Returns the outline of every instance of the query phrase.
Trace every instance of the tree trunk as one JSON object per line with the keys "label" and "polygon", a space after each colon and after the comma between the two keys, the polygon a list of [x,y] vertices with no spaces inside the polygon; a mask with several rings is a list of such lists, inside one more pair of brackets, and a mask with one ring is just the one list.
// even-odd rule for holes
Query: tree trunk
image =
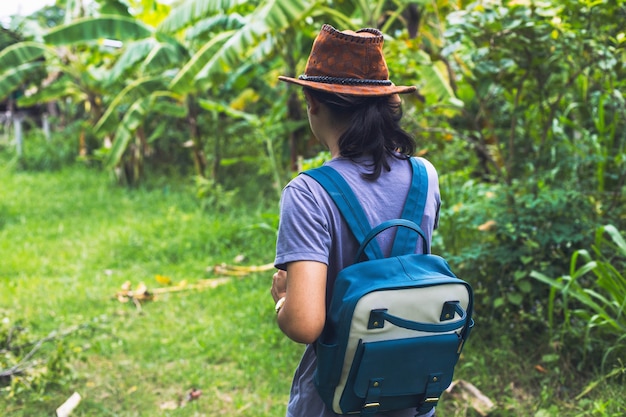
{"label": "tree trunk", "polygon": [[196,172],[200,177],[206,178],[206,159],[203,150],[197,121],[198,113],[197,105],[193,97],[189,96],[187,100],[188,112],[188,120],[190,132],[190,138],[192,142],[191,148]]}

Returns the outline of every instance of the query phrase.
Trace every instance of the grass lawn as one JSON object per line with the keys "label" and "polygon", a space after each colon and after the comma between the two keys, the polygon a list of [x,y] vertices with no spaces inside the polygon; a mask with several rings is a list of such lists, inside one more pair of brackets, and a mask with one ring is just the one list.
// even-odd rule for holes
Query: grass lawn
{"label": "grass lawn", "polygon": [[[164,276],[175,284],[186,281],[190,286],[222,275],[213,273],[214,264],[234,264],[237,257],[243,257],[242,265],[260,265],[272,262],[275,234],[254,226],[268,221],[264,213],[235,208],[227,213],[211,213],[200,211],[190,192],[169,189],[125,190],[111,185],[104,174],[77,166],[57,173],[13,173],[6,169],[1,171],[0,232],[0,317],[5,327],[20,325],[32,340],[46,337],[50,332],[83,325],[88,326],[64,338],[62,343],[48,342],[40,352],[42,357],[53,353],[72,369],[56,372],[61,379],[49,381],[44,377],[21,381],[31,385],[32,392],[11,398],[8,389],[0,390],[0,408],[16,416],[50,415],[75,390],[84,398],[73,416],[237,415],[274,416],[283,413],[293,367],[303,348],[286,340],[276,327],[270,294],[271,272],[249,274],[217,287],[160,294],[157,299],[138,308],[132,303],[122,303],[114,297],[126,280],[136,286],[143,281],[149,289],[166,286]],[[194,387],[203,391],[199,400],[169,411]],[[26,388],[16,386],[13,395]]]}
{"label": "grass lawn", "polygon": [[[214,265],[263,265],[272,262],[274,253],[276,204],[267,209],[243,206],[220,212],[202,211],[189,188],[172,185],[130,190],[113,186],[103,172],[78,166],[52,172],[17,172],[9,166],[0,169],[0,330],[0,337],[6,338],[12,328],[21,342],[41,340],[56,331],[79,329],[43,344],[34,356],[29,376],[17,376],[11,385],[0,388],[0,414],[8,416],[48,416],[75,391],[84,398],[71,416],[283,416],[292,374],[303,348],[287,340],[276,326],[269,289],[272,271],[249,273],[218,286],[158,294],[156,300],[140,304],[122,303],[115,296],[127,280],[135,288],[142,282],[152,290],[186,282],[188,288],[225,275],[215,272]],[[456,377],[473,383],[497,405],[491,416],[620,416],[626,395],[623,384],[604,384],[580,400],[573,400],[588,381],[569,387],[554,368],[539,373],[540,357],[526,346],[527,358],[502,335],[482,330],[480,317],[460,364]],[[438,416],[478,416],[468,402],[445,394]],[[203,391],[198,400],[187,402],[186,397],[193,388]],[[0,357],[0,365],[11,363],[7,353]]]}

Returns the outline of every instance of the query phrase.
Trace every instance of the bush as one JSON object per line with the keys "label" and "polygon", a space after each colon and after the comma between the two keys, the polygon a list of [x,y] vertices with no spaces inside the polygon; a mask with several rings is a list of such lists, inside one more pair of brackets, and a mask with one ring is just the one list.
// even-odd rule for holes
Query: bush
{"label": "bush", "polygon": [[[478,292],[477,313],[498,318],[520,319],[520,333],[536,331],[536,326],[543,326],[544,301],[549,295],[548,289],[530,277],[530,271],[537,270],[548,276],[560,276],[568,273],[568,261],[577,248],[589,246],[600,220],[621,226],[624,219],[617,207],[624,206],[624,177],[623,151],[626,141],[623,116],[626,102],[620,92],[626,68],[622,63],[624,40],[620,23],[623,11],[615,2],[580,7],[579,1],[523,3],[517,2],[476,2],[448,16],[442,57],[449,60],[456,87],[456,95],[464,104],[463,111],[448,122],[454,129],[452,152],[437,164],[442,170],[442,193],[444,201],[440,231],[434,246],[440,245],[463,277],[473,282]],[[460,144],[466,152],[458,152]]]}
{"label": "bush", "polygon": [[33,171],[43,171],[58,170],[75,161],[78,154],[78,141],[74,141],[68,140],[67,136],[60,134],[54,134],[49,140],[45,138],[41,131],[36,130],[28,133],[24,139],[23,154],[18,158],[19,166],[23,169]]}
{"label": "bush", "polygon": [[461,186],[453,183],[459,180],[443,175],[442,180],[443,205],[439,230],[434,246],[442,250],[461,276],[470,281],[478,292],[476,308],[481,315],[497,318],[502,317],[524,319],[530,331],[536,330],[534,326],[544,326],[542,313],[544,302],[548,295],[546,288],[530,278],[531,270],[540,270],[556,276],[566,273],[569,258],[575,249],[585,245],[591,238],[590,227],[596,220],[592,205],[588,197],[573,187],[566,187],[562,184],[549,184],[535,176],[525,181],[514,181],[510,186],[467,181]]}

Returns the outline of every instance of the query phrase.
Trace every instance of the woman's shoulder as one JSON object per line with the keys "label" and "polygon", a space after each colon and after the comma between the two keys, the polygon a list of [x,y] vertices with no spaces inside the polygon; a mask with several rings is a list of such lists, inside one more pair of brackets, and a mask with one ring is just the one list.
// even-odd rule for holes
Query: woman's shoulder
{"label": "woman's shoulder", "polygon": [[436,168],[433,163],[432,163],[427,159],[423,157],[414,157],[416,158],[423,162],[429,175],[434,175],[435,177],[439,176]]}
{"label": "woman's shoulder", "polygon": [[288,196],[293,199],[300,200],[308,200],[310,199],[317,200],[325,198],[326,193],[318,182],[307,174],[300,173],[289,181],[284,187],[282,191],[282,198],[284,199]]}

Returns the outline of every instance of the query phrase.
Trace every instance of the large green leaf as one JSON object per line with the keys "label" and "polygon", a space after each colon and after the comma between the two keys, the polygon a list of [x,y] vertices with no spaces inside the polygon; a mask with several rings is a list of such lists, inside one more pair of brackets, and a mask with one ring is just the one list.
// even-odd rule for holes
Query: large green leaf
{"label": "large green leaf", "polygon": [[616,246],[617,251],[623,256],[626,256],[626,241],[619,231],[615,226],[611,225],[606,225],[601,227],[596,234],[596,245],[600,245],[603,233],[607,233],[611,238]]}
{"label": "large green leaf", "polygon": [[144,59],[157,44],[158,46],[158,41],[154,38],[145,38],[147,39],[142,39],[135,42],[131,42],[126,45],[123,52],[117,60],[110,72],[109,78],[110,82],[117,80],[125,71]]}
{"label": "large green leaf", "polygon": [[160,72],[167,69],[178,66],[181,62],[185,62],[188,58],[185,48],[178,43],[169,41],[161,42],[156,38],[152,37],[129,43],[125,46],[124,51],[115,64],[109,73],[108,82],[112,83],[120,79],[126,71],[141,62],[141,72],[145,74]]}
{"label": "large green leaf", "polygon": [[89,42],[105,39],[112,39],[122,41],[141,39],[152,36],[154,29],[146,25],[137,19],[120,16],[109,15],[111,16],[92,17],[78,20],[66,25],[63,25],[52,29],[48,34],[44,35],[44,42],[54,45],[64,45]]}
{"label": "large green leaf", "polygon": [[31,74],[36,70],[41,67],[41,63],[37,62],[28,62],[30,63],[21,64],[16,67],[10,68],[6,71],[0,74],[0,100],[4,100],[7,96],[20,87],[20,86],[27,78]]}
{"label": "large green leaf", "polygon": [[120,162],[121,158],[132,138],[132,132],[126,129],[120,127],[116,133],[115,139],[112,146],[107,158],[106,166],[109,168],[113,168]]}
{"label": "large green leaf", "polygon": [[31,95],[22,97],[18,100],[18,104],[25,107],[57,100],[70,97],[75,102],[84,102],[87,98],[87,94],[79,88],[77,84],[67,76],[64,76],[44,88],[39,89],[37,92]]}
{"label": "large green leaf", "polygon": [[[119,163],[130,142],[138,128],[142,126],[148,114],[150,114],[155,107],[154,103],[162,99],[178,99],[178,97],[167,91],[161,91],[145,97],[142,97],[133,102],[124,116],[118,128],[109,156],[107,163],[107,167],[113,167]],[[155,108],[167,114],[171,111],[171,106],[164,105],[160,105]],[[178,112],[177,115],[186,114],[183,112]]]}
{"label": "large green leaf", "polygon": [[198,22],[185,31],[185,39],[192,40],[202,38],[209,32],[214,31],[235,30],[244,26],[246,22],[245,18],[236,13],[225,15],[219,15],[198,21]]}
{"label": "large green leaf", "polygon": [[230,71],[238,66],[246,58],[246,54],[263,39],[272,33],[277,33],[283,31],[310,14],[314,5],[302,0],[267,0],[255,13],[250,16],[247,24],[235,32],[207,62],[201,70],[196,74],[195,79],[200,80],[206,79],[217,73]]}
{"label": "large green leaf", "polygon": [[43,57],[48,48],[44,45],[34,42],[21,42],[12,45],[0,51],[0,69],[4,69],[0,74],[0,100],[2,100],[18,88],[25,82],[28,76],[32,74],[39,67],[43,66],[43,61],[36,61]]}
{"label": "large green leaf", "polygon": [[223,32],[215,36],[200,49],[185,65],[179,72],[172,81],[169,88],[175,91],[187,91],[193,88],[192,86],[194,79],[198,72],[202,69],[205,62],[211,59],[217,52],[222,44],[234,34],[231,30],[226,32]]}
{"label": "large green leaf", "polygon": [[463,103],[456,98],[448,80],[444,76],[445,68],[444,68],[436,63],[433,64],[419,67],[418,71],[420,78],[420,85],[419,90],[422,95],[427,96],[427,101],[433,103],[438,103],[442,102],[448,104],[453,104],[462,107]]}
{"label": "large green leaf", "polygon": [[95,126],[93,131],[98,135],[103,135],[115,129],[118,122],[117,117],[117,112],[121,104],[140,97],[150,96],[156,91],[164,89],[165,85],[164,81],[162,77],[145,77],[134,81],[124,88],[120,93],[116,95],[112,102],[107,107],[107,109]]}
{"label": "large green leaf", "polygon": [[[179,102],[160,100],[154,103],[152,110],[156,113],[173,117],[181,119],[187,117],[188,112],[188,108],[182,105]],[[171,96],[172,99],[176,99],[178,97]]]}
{"label": "large green leaf", "polygon": [[137,128],[142,124],[146,114],[151,106],[151,104],[153,97],[149,96],[138,99],[134,102],[126,113],[117,131],[107,163],[107,166],[111,168],[118,164],[121,159]]}
{"label": "large green leaf", "polygon": [[172,33],[189,26],[200,20],[213,15],[229,15],[237,6],[247,3],[247,0],[187,0],[178,6],[172,9],[167,18],[162,21],[158,28],[160,31]]}
{"label": "large green leaf", "polygon": [[177,66],[187,58],[179,53],[179,49],[174,45],[167,43],[158,43],[150,52],[146,57],[142,64],[142,69],[144,73],[153,73],[156,71],[165,69]]}
{"label": "large green leaf", "polygon": [[299,21],[309,12],[314,9],[314,3],[301,0],[269,0],[260,8],[259,12],[254,14],[252,24],[256,20],[263,23],[268,29],[274,32],[278,32],[289,27],[294,23]]}
{"label": "large green leaf", "polygon": [[0,51],[0,68],[3,68],[7,69],[11,67],[16,66],[41,58],[47,50],[46,46],[42,44],[34,42],[21,42],[12,45]]}
{"label": "large green leaf", "polygon": [[203,99],[199,99],[199,105],[203,108],[210,111],[215,112],[222,113],[234,119],[242,119],[246,121],[252,125],[257,126],[261,124],[260,120],[257,115],[236,110],[224,103],[218,102],[211,100]]}

